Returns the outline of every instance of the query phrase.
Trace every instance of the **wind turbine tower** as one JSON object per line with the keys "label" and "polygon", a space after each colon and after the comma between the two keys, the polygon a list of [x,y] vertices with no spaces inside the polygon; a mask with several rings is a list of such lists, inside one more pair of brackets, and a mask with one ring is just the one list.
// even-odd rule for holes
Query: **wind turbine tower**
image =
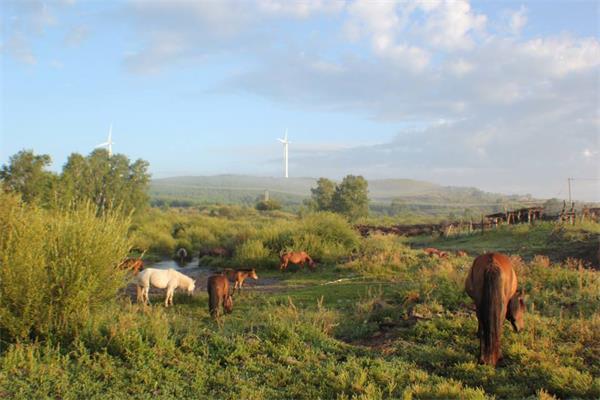
{"label": "wind turbine tower", "polygon": [[112,142],[112,125],[111,123],[109,130],[108,138],[107,142],[105,142],[96,146],[96,148],[103,147],[107,147],[109,157],[113,156],[112,155],[112,145],[116,143]]}
{"label": "wind turbine tower", "polygon": [[284,139],[282,139],[278,138],[277,140],[283,144],[284,158],[284,174],[285,178],[288,178],[288,146],[290,143],[288,140],[288,136],[287,127],[286,129]]}

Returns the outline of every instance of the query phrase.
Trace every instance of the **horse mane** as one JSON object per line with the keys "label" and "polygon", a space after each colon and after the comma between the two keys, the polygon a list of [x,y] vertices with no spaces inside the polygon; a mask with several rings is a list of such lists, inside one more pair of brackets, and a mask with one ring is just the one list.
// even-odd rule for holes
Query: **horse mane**
{"label": "horse mane", "polygon": [[502,310],[504,306],[503,301],[502,274],[500,268],[496,263],[494,259],[494,255],[490,253],[489,260],[484,270],[483,289],[481,304],[481,319],[483,331],[483,352],[484,362],[491,360],[494,365],[500,352],[500,339],[504,317]]}
{"label": "horse mane", "polygon": [[246,272],[251,272],[254,270],[252,269],[244,268],[246,269],[238,269],[235,271]]}

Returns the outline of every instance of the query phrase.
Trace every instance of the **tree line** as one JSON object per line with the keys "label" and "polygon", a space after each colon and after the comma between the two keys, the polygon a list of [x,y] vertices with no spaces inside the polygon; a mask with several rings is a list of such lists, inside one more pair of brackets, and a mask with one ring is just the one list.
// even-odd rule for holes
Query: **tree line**
{"label": "tree line", "polygon": [[116,154],[109,157],[108,152],[104,149],[98,149],[86,156],[73,152],[59,174],[47,170],[52,161],[50,156],[45,154],[37,155],[31,150],[23,150],[10,157],[9,162],[0,168],[0,185],[5,191],[19,193],[23,201],[40,205],[47,208],[69,207],[80,203],[89,202],[95,206],[99,215],[111,209],[118,209],[127,214],[136,211],[142,210],[149,204],[148,190],[150,175],[148,171],[149,163],[141,159],[132,162],[124,154]]}

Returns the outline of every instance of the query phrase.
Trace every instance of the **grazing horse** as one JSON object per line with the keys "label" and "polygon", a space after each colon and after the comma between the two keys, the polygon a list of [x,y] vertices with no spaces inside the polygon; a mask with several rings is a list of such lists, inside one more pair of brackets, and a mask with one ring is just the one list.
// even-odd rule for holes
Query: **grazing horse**
{"label": "grazing horse", "polygon": [[212,317],[219,318],[219,309],[222,304],[225,313],[231,313],[233,308],[233,302],[232,297],[229,293],[229,281],[225,275],[213,275],[208,278],[207,285],[207,289],[209,297],[209,311]]}
{"label": "grazing horse", "polygon": [[188,294],[192,295],[195,288],[195,281],[191,278],[173,269],[162,270],[162,269],[148,268],[139,273],[136,277],[135,281],[137,285],[137,294],[138,302],[142,302],[149,305],[150,303],[148,293],[151,286],[163,289],[167,288],[165,300],[165,307],[173,304],[173,295],[176,288],[180,287],[187,290]]}
{"label": "grazing horse", "polygon": [[141,257],[139,258],[126,258],[119,266],[119,268],[132,271],[134,276],[138,274],[144,267],[144,263]]}
{"label": "grazing horse", "polygon": [[525,307],[522,291],[517,291],[517,277],[512,267],[510,260],[506,255],[499,253],[488,253],[477,257],[474,261],[465,283],[466,292],[475,302],[478,321],[478,330],[477,335],[480,340],[480,350],[479,363],[495,366],[502,357],[500,346],[504,318],[508,319],[517,333],[525,327],[523,319]]}
{"label": "grazing horse", "polygon": [[234,282],[234,287],[232,292],[232,296],[237,288],[240,294],[241,293],[241,289],[246,278],[251,278],[258,281],[258,277],[254,268],[251,269],[224,269],[223,273],[228,279],[230,281]]}
{"label": "grazing horse", "polygon": [[215,247],[213,248],[212,248],[201,250],[199,254],[199,258],[206,257],[204,256],[219,257],[229,257],[231,256],[231,252],[227,249],[223,247]]}
{"label": "grazing horse", "polygon": [[435,248],[426,248],[422,250],[427,254],[431,256],[436,256],[439,258],[445,258],[449,255],[446,252],[439,250]]}
{"label": "grazing horse", "polygon": [[280,271],[286,270],[289,263],[300,265],[302,268],[307,261],[309,266],[313,271],[315,268],[315,263],[306,252],[303,251],[299,252],[289,252],[283,253],[280,257]]}
{"label": "grazing horse", "polygon": [[179,263],[183,265],[187,259],[188,257],[188,253],[186,249],[182,247],[183,248],[179,248],[176,253]]}

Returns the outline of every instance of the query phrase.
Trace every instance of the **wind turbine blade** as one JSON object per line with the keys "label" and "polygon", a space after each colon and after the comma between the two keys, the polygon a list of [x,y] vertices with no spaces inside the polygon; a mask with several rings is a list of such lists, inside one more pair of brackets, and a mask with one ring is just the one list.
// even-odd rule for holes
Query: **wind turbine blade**
{"label": "wind turbine blade", "polygon": [[105,143],[100,144],[94,147],[97,148],[106,146],[110,143],[105,142]]}
{"label": "wind turbine blade", "polygon": [[287,142],[288,136],[288,130],[286,127],[284,140]]}
{"label": "wind turbine blade", "polygon": [[284,144],[286,143],[286,140],[278,138],[276,140]]}

